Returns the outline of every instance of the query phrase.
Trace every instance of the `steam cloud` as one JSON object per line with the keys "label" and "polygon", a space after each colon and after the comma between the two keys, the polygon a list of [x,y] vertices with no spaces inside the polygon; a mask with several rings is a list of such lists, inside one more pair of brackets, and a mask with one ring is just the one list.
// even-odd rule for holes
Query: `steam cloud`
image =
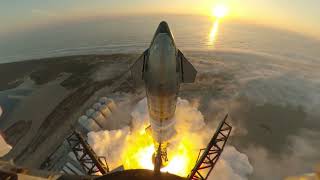
{"label": "steam cloud", "polygon": [[[96,153],[100,156],[105,156],[111,169],[124,165],[126,169],[129,163],[134,163],[134,156],[138,156],[135,158],[142,158],[143,154],[147,154],[149,152],[141,152],[134,154],[130,154],[132,159],[128,159],[127,151],[132,147],[142,146],[153,141],[145,137],[141,138],[141,134],[149,124],[148,123],[149,117],[147,107],[147,101],[145,97],[137,104],[131,114],[132,118],[130,127],[126,126],[121,129],[108,131],[109,130],[88,133],[88,142]],[[197,104],[191,104],[186,100],[178,98],[175,117],[176,118],[176,122],[175,126],[177,133],[171,141],[168,147],[168,154],[169,160],[174,161],[176,160],[181,167],[170,167],[170,162],[167,168],[170,173],[170,168],[174,169],[179,168],[183,168],[188,171],[183,174],[177,174],[180,175],[186,175],[194,166],[199,149],[206,147],[209,140],[214,132],[214,129],[210,128],[206,125],[202,114],[198,109]],[[250,164],[246,155],[241,153],[233,146],[226,146],[215,169],[208,179],[217,179],[228,180],[235,179],[246,180],[248,175],[249,175],[254,171]],[[187,159],[173,159],[170,156],[170,152],[179,152],[183,155],[191,158]],[[182,152],[181,150],[181,146],[186,146]],[[151,162],[150,157],[146,160]]]}

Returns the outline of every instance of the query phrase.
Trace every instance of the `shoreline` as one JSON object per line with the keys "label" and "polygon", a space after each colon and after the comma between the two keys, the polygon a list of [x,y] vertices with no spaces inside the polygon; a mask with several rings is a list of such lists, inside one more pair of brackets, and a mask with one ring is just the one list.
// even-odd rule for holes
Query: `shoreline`
{"label": "shoreline", "polygon": [[[17,165],[21,165],[27,167],[39,168],[42,162],[46,159],[48,154],[60,144],[71,131],[71,127],[76,123],[77,119],[83,112],[81,112],[87,101],[98,91],[102,88],[109,87],[110,91],[118,87],[122,82],[127,80],[128,64],[135,59],[133,56],[113,55],[108,56],[82,56],[68,57],[58,61],[54,61],[47,62],[47,67],[43,67],[43,62],[37,61],[30,61],[28,62],[39,68],[35,63],[40,62],[42,65],[37,73],[41,78],[34,77],[36,81],[37,86],[32,94],[21,101],[8,119],[9,122],[16,121],[4,131],[10,140],[7,142],[15,142],[12,150],[5,156],[1,159],[8,160],[13,159]],[[57,81],[56,80],[64,70],[70,70],[69,68],[61,69],[61,66],[68,66],[64,63],[70,63],[70,58],[73,65],[85,62],[85,66],[81,72],[76,71],[69,75],[65,80]],[[116,73],[102,79],[95,78],[97,72],[103,71],[111,65],[118,64],[122,67]],[[52,69],[54,67],[59,71],[54,71],[53,75],[43,79],[42,75],[50,74],[46,69]],[[17,132],[18,129],[24,129],[23,127],[27,128],[23,131]],[[54,62],[58,62],[58,66],[54,66]],[[77,79],[73,83],[72,76]],[[70,87],[67,84],[77,84]],[[29,74],[35,73],[26,70]],[[68,79],[71,81],[64,84]],[[33,159],[37,159],[36,163]]]}

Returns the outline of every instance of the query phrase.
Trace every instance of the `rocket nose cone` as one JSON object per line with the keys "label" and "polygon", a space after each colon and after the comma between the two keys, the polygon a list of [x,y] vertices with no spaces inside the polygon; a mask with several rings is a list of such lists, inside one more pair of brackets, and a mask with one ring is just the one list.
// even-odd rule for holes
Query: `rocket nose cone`
{"label": "rocket nose cone", "polygon": [[171,33],[168,25],[167,22],[163,21],[159,24],[159,25],[157,29],[156,34],[161,33],[166,33],[170,34]]}
{"label": "rocket nose cone", "polygon": [[151,44],[153,43],[155,38],[156,38],[158,34],[163,33],[168,35],[173,42],[174,42],[173,34],[172,34],[168,25],[167,22],[163,21],[159,24],[159,25],[156,31],[152,40]]}

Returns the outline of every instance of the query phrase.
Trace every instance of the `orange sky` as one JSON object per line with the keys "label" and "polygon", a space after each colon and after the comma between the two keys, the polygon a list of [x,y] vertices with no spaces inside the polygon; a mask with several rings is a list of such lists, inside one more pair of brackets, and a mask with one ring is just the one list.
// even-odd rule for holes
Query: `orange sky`
{"label": "orange sky", "polygon": [[113,0],[104,1],[98,0],[93,0],[89,1],[83,0],[74,0],[64,1],[60,0],[52,1],[30,0],[26,2],[4,1],[0,7],[0,20],[2,23],[2,31],[9,31],[29,25],[47,23],[69,19],[80,19],[95,16],[123,15],[134,14],[180,14],[211,15],[213,7],[221,3],[229,9],[229,15],[224,19],[234,19],[247,21],[258,24],[277,27],[281,29],[287,29],[320,38],[320,22],[319,20],[320,14],[319,10],[320,4],[319,0],[253,0],[163,0],[159,1],[151,0],[125,0],[121,1]]}

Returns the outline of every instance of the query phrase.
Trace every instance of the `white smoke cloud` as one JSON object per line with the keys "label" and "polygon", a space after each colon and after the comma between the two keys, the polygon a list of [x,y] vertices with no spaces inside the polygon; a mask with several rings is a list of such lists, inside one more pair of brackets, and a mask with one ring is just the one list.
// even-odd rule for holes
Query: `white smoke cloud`
{"label": "white smoke cloud", "polygon": [[95,131],[88,133],[88,142],[94,150],[96,154],[105,156],[107,158],[108,164],[111,168],[115,168],[121,165],[122,164],[120,156],[125,146],[125,141],[127,137],[128,137],[130,132],[129,127],[124,127],[124,128],[117,130],[93,132]]}
{"label": "white smoke cloud", "polygon": [[175,114],[176,120],[176,129],[178,132],[179,133],[185,133],[185,132],[189,133],[193,131],[197,131],[201,130],[205,127],[204,118],[202,114],[198,109],[197,105],[191,105],[188,101],[184,99],[178,98],[176,110]]}
{"label": "white smoke cloud", "polygon": [[217,165],[213,171],[210,175],[208,179],[213,180],[213,179],[226,180],[244,180],[248,179],[247,176],[249,175],[253,172],[253,168],[249,162],[248,157],[244,154],[239,152],[235,147],[231,146],[226,146]]}
{"label": "white smoke cloud", "polygon": [[[283,179],[288,180],[305,179],[309,180],[310,179],[316,178],[316,174],[312,173],[308,174],[310,172],[314,172],[315,170],[311,168],[319,163],[319,152],[320,142],[318,138],[320,134],[319,132],[309,130],[305,130],[294,136],[288,136],[288,145],[289,151],[278,156],[274,157],[272,153],[267,149],[263,147],[259,146],[249,146],[245,151],[246,154],[250,154],[250,158],[254,167],[254,171],[253,176],[257,179],[262,179],[266,177],[270,179]],[[320,170],[316,170],[318,173]]]}
{"label": "white smoke cloud", "polygon": [[[101,156],[105,156],[111,169],[126,163],[126,159],[123,159],[125,151],[137,141],[136,136],[140,131],[145,129],[149,125],[148,121],[149,117],[146,98],[144,98],[136,105],[131,114],[132,118],[131,125],[130,127],[126,126],[118,130],[94,132],[88,133],[88,142],[96,153]],[[200,148],[204,148],[207,144],[214,132],[214,129],[210,128],[205,124],[203,115],[198,109],[196,103],[191,104],[186,100],[178,98],[175,117],[176,121],[175,126],[177,133],[170,142],[168,149],[168,156],[170,156],[170,151],[177,150],[181,144],[187,138],[192,144],[192,152],[188,150],[188,153],[198,154]],[[247,179],[247,176],[252,173],[253,169],[248,160],[247,156],[239,152],[232,146],[226,146],[224,151],[214,171],[210,177],[212,178],[225,180],[234,179],[238,179],[243,180]],[[185,162],[193,167],[195,163],[192,159]],[[180,167],[185,164],[180,163]],[[187,165],[185,167],[190,169]]]}

